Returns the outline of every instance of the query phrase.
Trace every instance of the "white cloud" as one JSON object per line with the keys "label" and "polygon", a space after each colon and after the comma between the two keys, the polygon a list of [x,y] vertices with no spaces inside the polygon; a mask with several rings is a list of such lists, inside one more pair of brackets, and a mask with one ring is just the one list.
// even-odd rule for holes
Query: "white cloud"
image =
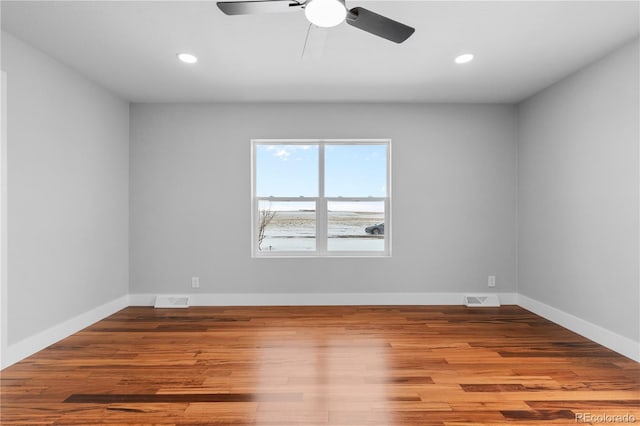
{"label": "white cloud", "polygon": [[[264,145],[259,148],[271,152],[273,156],[282,160],[287,160],[291,155],[297,151],[306,151],[315,147],[312,145],[297,145],[293,144],[291,145]],[[299,157],[299,159],[303,159],[303,157]]]}
{"label": "white cloud", "polygon": [[280,149],[274,153],[274,156],[279,158],[282,160],[287,160],[291,153],[285,149]]}

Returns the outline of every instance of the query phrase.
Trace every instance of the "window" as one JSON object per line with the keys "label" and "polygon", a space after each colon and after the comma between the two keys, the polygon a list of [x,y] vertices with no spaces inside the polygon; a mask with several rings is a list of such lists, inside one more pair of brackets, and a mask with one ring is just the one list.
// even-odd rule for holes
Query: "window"
{"label": "window", "polygon": [[390,256],[390,140],[253,140],[252,145],[252,254],[257,257],[284,256]]}

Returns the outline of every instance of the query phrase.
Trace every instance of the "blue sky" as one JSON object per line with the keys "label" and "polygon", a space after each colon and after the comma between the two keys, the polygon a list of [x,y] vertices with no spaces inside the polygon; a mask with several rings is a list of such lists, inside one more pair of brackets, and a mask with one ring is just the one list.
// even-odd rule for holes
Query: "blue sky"
{"label": "blue sky", "polygon": [[[312,145],[265,145],[259,144],[256,148],[256,195],[261,196],[270,196],[291,197],[306,196],[313,197],[318,195],[318,165],[319,147]],[[382,197],[386,196],[386,145],[325,145],[325,197]]]}

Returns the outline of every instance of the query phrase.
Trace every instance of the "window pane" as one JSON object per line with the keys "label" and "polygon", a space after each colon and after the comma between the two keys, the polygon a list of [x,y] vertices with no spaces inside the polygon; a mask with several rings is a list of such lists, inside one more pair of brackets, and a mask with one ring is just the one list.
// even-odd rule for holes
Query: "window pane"
{"label": "window pane", "polygon": [[314,251],[316,247],[316,209],[315,202],[300,202],[296,201],[288,202],[273,202],[261,200],[258,204],[258,218],[257,225],[258,251],[265,252],[290,251]]}
{"label": "window pane", "polygon": [[384,201],[368,202],[328,201],[328,236],[327,247],[329,251],[384,251]]}
{"label": "window pane", "polygon": [[274,145],[256,144],[256,197],[296,197],[301,196],[314,197],[318,196],[318,145],[306,145],[288,144]]}
{"label": "window pane", "polygon": [[386,197],[387,191],[386,185],[387,181],[387,145],[325,145],[325,196],[330,197],[365,197],[369,196],[376,197]]}

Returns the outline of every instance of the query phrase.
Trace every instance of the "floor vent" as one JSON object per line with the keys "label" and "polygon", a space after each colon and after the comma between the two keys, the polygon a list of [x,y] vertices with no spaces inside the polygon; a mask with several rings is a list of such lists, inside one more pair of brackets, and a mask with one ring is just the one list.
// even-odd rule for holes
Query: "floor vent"
{"label": "floor vent", "polygon": [[497,295],[464,295],[464,302],[465,306],[470,307],[499,307],[500,303]]}
{"label": "floor vent", "polygon": [[189,296],[173,295],[157,295],[156,298],[154,308],[188,308],[189,306],[190,300]]}

